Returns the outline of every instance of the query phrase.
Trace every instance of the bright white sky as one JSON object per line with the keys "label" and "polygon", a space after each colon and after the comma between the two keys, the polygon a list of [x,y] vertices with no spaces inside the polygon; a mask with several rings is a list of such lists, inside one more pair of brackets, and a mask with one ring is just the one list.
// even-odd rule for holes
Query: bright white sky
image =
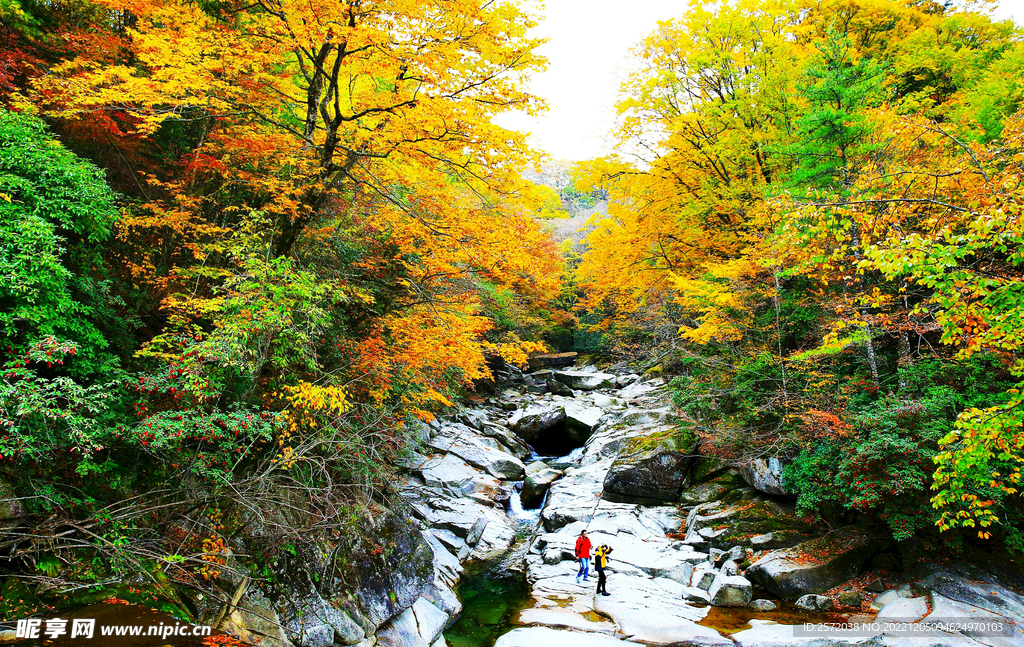
{"label": "bright white sky", "polygon": [[[546,0],[542,21],[535,34],[550,40],[539,51],[549,59],[548,70],[534,77],[531,83],[531,92],[546,99],[550,110],[536,118],[514,113],[504,115],[497,120],[504,126],[531,133],[532,143],[556,160],[579,161],[610,153],[611,141],[607,138],[614,125],[614,107],[619,86],[626,73],[630,48],[654,29],[657,22],[680,15],[686,8],[686,0]],[[999,18],[1014,18],[1018,24],[1024,24],[1024,0],[1000,0],[995,13]]]}

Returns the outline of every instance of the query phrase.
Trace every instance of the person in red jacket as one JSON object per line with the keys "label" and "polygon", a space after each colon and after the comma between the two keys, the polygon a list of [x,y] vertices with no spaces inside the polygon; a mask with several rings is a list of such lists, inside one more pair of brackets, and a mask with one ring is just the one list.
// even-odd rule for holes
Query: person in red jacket
{"label": "person in red jacket", "polygon": [[589,565],[591,542],[587,535],[586,530],[582,530],[576,542],[575,549],[575,554],[580,564],[580,568],[576,578],[578,584],[582,575],[583,581],[588,581],[589,571]]}

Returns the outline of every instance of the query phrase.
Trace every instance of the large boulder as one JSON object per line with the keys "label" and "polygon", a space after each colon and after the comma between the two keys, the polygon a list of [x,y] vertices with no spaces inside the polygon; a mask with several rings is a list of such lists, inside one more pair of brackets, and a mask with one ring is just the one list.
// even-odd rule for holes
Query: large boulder
{"label": "large boulder", "polygon": [[745,607],[750,604],[752,597],[752,585],[746,578],[736,575],[730,576],[718,574],[714,579],[708,591],[711,606],[720,607]]}
{"label": "large boulder", "polygon": [[523,508],[535,508],[539,506],[550,485],[562,476],[564,472],[550,468],[544,468],[544,469],[528,474],[524,482],[521,494],[521,500]]}
{"label": "large boulder", "polygon": [[[443,492],[424,487],[421,492],[417,492],[415,500],[410,500],[411,513],[432,528],[450,531],[471,545],[475,544],[479,539],[485,526],[499,514],[493,505],[483,506],[476,498],[464,496],[445,496]],[[408,489],[404,491],[412,498],[413,492]],[[504,513],[500,513],[504,518]]]}
{"label": "large boulder", "polygon": [[448,610],[438,607],[437,602],[421,598],[411,607],[415,614],[419,632],[426,642],[432,644],[441,637],[443,631],[451,620]]}
{"label": "large boulder", "polygon": [[521,460],[528,458],[533,452],[523,441],[504,426],[488,422],[482,424],[482,433],[487,436],[496,440],[509,452]]}
{"label": "large boulder", "polygon": [[536,460],[529,463],[525,465],[525,472],[527,476],[544,470],[549,467],[548,463],[542,460]]}
{"label": "large boulder", "polygon": [[[262,647],[292,647],[292,643],[287,636],[271,601],[256,587],[250,586],[232,609],[223,619],[221,625],[217,628],[236,636],[252,644],[258,644]],[[352,630],[345,636],[332,636],[332,642],[341,642],[345,639],[359,641],[364,635],[362,629],[354,624],[345,626]]]}
{"label": "large boulder", "polygon": [[453,437],[438,434],[427,444],[432,448],[444,453],[450,453],[456,455],[467,463],[485,471],[494,477],[505,480],[520,480],[524,473],[525,467],[519,459],[508,453],[506,449],[501,443],[490,437],[471,434],[461,434]]}
{"label": "large boulder", "polygon": [[566,416],[565,420],[566,432],[571,438],[582,446],[592,434],[605,414],[604,410],[595,406],[589,406],[571,400],[564,403],[563,408]]}
{"label": "large boulder", "polygon": [[[439,528],[432,528],[427,531],[427,535],[435,540],[444,549],[440,552],[455,556],[460,562],[466,560],[470,553],[471,549],[467,542],[450,530]],[[438,561],[438,550],[434,543],[431,543],[435,556],[435,561]]]}
{"label": "large boulder", "polygon": [[679,502],[686,507],[723,499],[729,493],[744,485],[742,478],[734,472],[724,472],[707,481],[686,488],[680,495]]}
{"label": "large boulder", "polygon": [[693,469],[693,483],[704,483],[722,475],[727,472],[734,474],[741,480],[737,472],[732,471],[728,462],[723,459],[711,456],[702,456],[696,460]]}
{"label": "large boulder", "polygon": [[519,437],[527,441],[534,440],[543,432],[565,422],[566,418],[566,411],[560,406],[534,404],[529,406],[525,409],[517,411],[509,420],[509,426]]}
{"label": "large boulder", "polygon": [[684,586],[682,596],[684,600],[701,605],[710,605],[710,598],[707,591],[696,587]]}
{"label": "large boulder", "polygon": [[441,635],[449,619],[448,614],[438,608],[433,603],[421,597],[410,607],[390,621],[387,625],[378,630],[376,637],[376,646],[381,647],[427,647],[433,644]]}
{"label": "large boulder", "polygon": [[[788,504],[758,495],[747,488],[740,488],[726,493],[721,501],[713,501],[695,506],[688,515],[686,541],[697,544],[704,542],[711,547],[726,549],[739,545],[761,550],[791,547],[823,533],[813,522],[798,515],[794,507]],[[693,490],[686,490],[685,494],[693,494]]]}
{"label": "large boulder", "polygon": [[[475,544],[469,559],[481,562],[488,562],[496,560],[505,555],[511,548],[516,538],[512,520],[502,510],[492,507],[484,519],[485,523],[481,528],[477,540],[470,543]],[[472,534],[469,539],[473,539]]]}
{"label": "large boulder", "polygon": [[782,476],[784,465],[778,457],[752,459],[739,467],[739,472],[745,481],[752,487],[764,493],[779,496],[788,494],[784,486]]}
{"label": "large boulder", "polygon": [[580,390],[589,391],[601,388],[616,388],[616,376],[612,374],[597,372],[573,371],[557,371],[553,373],[553,378],[575,390]]}
{"label": "large boulder", "polygon": [[375,635],[377,647],[429,647],[430,643],[424,640],[419,633],[414,610],[410,607],[379,629]]}
{"label": "large boulder", "polygon": [[[990,571],[965,564],[951,564],[941,565],[927,563],[920,565],[921,577],[917,585],[931,592],[933,600],[940,598],[952,605],[957,605],[965,611],[942,616],[936,613],[934,617],[983,617],[985,611],[1009,618],[1024,618],[1024,578],[1017,569],[1004,569],[997,575]],[[1024,633],[1024,628],[1019,627],[1018,631]]]}
{"label": "large boulder", "polygon": [[487,390],[497,390],[522,381],[524,376],[520,368],[507,362],[499,356],[493,355],[487,357],[487,364],[492,374],[492,378],[487,380],[477,380],[476,385],[478,391]]}
{"label": "large boulder", "polygon": [[477,409],[464,409],[450,416],[450,420],[476,430],[483,431],[483,426],[487,421],[487,416],[486,411]]}
{"label": "large boulder", "polygon": [[480,473],[459,457],[453,454],[427,456],[413,465],[412,469],[420,474],[427,486],[442,487],[461,492],[472,489],[471,485],[473,481]]}
{"label": "large boulder", "polygon": [[545,383],[548,390],[553,394],[568,397],[573,397],[574,393],[572,389],[567,385],[553,378],[548,378]]}
{"label": "large boulder", "polygon": [[363,539],[352,556],[352,572],[355,579],[355,596],[366,619],[377,628],[412,606],[434,579],[434,555],[433,550],[413,520],[397,513],[391,513],[378,522],[365,536],[373,539]]}
{"label": "large boulder", "polygon": [[923,597],[905,598],[901,597],[897,597],[883,606],[879,611],[877,616],[877,620],[882,621],[893,621],[916,622],[923,618],[929,611],[927,599]]}
{"label": "large boulder", "polygon": [[604,481],[603,498],[611,502],[647,505],[660,505],[676,503],[686,482],[689,470],[694,460],[690,453],[693,443],[691,436],[674,431],[634,439],[627,443],[608,471]]}
{"label": "large boulder", "polygon": [[878,548],[878,540],[857,526],[848,526],[833,531],[821,537],[804,542],[794,547],[770,552],[764,555],[746,570],[747,577],[779,597],[795,599],[808,594],[821,594],[857,575],[865,563]]}
{"label": "large boulder", "polygon": [[810,611],[828,611],[834,608],[834,602],[826,596],[813,594],[808,594],[798,598],[794,604],[797,608]]}

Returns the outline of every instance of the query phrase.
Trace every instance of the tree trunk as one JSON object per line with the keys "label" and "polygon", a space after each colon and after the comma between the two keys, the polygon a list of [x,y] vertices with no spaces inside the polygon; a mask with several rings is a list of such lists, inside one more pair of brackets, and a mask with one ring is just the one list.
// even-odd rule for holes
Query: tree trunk
{"label": "tree trunk", "polygon": [[788,413],[788,379],[787,370],[783,354],[782,335],[782,331],[780,315],[779,295],[781,291],[781,286],[779,281],[777,272],[773,272],[775,291],[773,295],[773,302],[775,313],[775,322],[779,363],[781,372],[783,404]]}
{"label": "tree trunk", "polygon": [[909,366],[911,350],[909,334],[905,329],[901,329],[899,333],[898,356],[898,362],[897,371],[900,391],[904,390],[907,386],[907,371]]}
{"label": "tree trunk", "polygon": [[867,334],[866,347],[867,355],[872,378],[876,386],[878,386],[878,372],[876,355],[873,340],[873,335],[869,326],[864,326],[864,329]]}
{"label": "tree trunk", "polygon": [[911,346],[909,337],[909,333],[906,326],[910,324],[909,302],[906,296],[907,283],[904,280],[902,287],[904,291],[904,295],[902,299],[904,311],[907,313],[907,320],[906,324],[901,324],[899,334],[897,371],[898,377],[898,390],[903,391],[907,386],[907,372],[909,368],[911,353]]}

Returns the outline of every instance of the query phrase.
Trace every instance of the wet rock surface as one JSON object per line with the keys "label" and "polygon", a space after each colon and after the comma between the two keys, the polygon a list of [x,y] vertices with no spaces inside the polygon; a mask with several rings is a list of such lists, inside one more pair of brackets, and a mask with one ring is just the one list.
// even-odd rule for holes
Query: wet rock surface
{"label": "wet rock surface", "polygon": [[512,431],[525,441],[531,441],[537,438],[542,432],[551,429],[564,422],[566,418],[565,410],[559,406],[549,405],[532,405],[523,410],[519,410],[508,420],[508,424]]}
{"label": "wet rock surface", "polygon": [[752,459],[739,467],[739,473],[750,486],[763,493],[774,495],[783,496],[788,494],[783,484],[782,474],[784,466],[782,460],[776,457]]}
{"label": "wet rock surface", "polygon": [[527,476],[524,482],[521,497],[522,506],[525,508],[534,508],[538,507],[551,484],[562,477],[562,472],[551,468],[546,467]]}
{"label": "wet rock surface", "polygon": [[748,488],[741,487],[724,492],[720,499],[699,504],[691,509],[687,522],[687,541],[696,544],[704,543],[718,549],[739,545],[761,550],[787,548],[823,533],[823,529],[811,521],[801,518],[790,504],[759,496]]}

